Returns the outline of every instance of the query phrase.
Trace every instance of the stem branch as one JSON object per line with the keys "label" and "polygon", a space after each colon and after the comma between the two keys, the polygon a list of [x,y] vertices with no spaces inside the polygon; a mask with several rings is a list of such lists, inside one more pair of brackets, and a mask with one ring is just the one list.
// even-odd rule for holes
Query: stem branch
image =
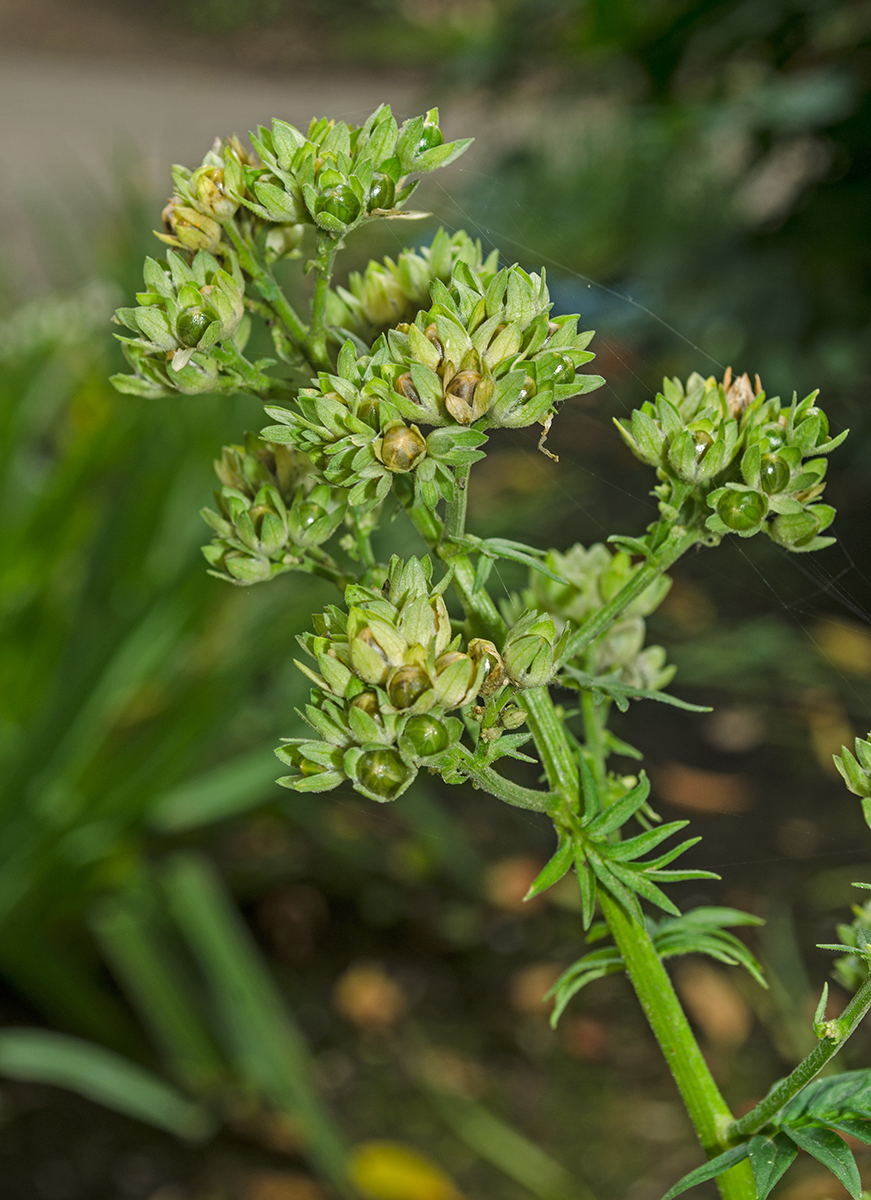
{"label": "stem branch", "polygon": [[871,976],[868,976],[839,1018],[828,1023],[833,1033],[820,1041],[810,1054],[755,1107],[741,1118],[730,1125],[727,1131],[727,1139],[734,1144],[759,1131],[795,1096],[800,1092],[841,1049],[871,1008]]}

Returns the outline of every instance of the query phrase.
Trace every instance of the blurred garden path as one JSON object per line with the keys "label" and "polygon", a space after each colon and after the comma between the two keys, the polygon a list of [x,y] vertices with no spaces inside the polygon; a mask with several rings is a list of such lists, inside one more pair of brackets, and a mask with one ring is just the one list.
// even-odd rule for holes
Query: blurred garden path
{"label": "blurred garden path", "polygon": [[160,198],[170,192],[169,164],[197,165],[217,134],[244,133],[276,115],[305,127],[312,115],[330,114],[355,123],[365,118],[381,101],[388,100],[398,115],[411,115],[427,103],[419,75],[330,69],[288,72],[288,79],[232,74],[220,68],[199,69],[174,63],[161,67],[139,60],[117,63],[21,52],[7,58],[0,50],[0,126],[3,130],[4,164],[0,185],[0,217],[6,230],[16,229],[16,237],[2,239],[12,253],[12,277],[30,276],[26,291],[40,290],[40,251],[25,215],[106,205],[117,193],[121,171]]}

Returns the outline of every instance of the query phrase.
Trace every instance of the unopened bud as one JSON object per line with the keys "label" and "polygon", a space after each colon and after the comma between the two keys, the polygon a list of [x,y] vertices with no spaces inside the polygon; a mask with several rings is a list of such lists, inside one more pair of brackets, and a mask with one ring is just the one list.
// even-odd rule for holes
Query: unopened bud
{"label": "unopened bud", "polygon": [[416,752],[422,757],[428,757],[442,752],[447,748],[450,738],[444,722],[427,715],[415,715],[410,718],[404,727],[404,734]]}
{"label": "unopened bud", "polygon": [[357,764],[356,773],[360,784],[381,801],[389,801],[395,798],[408,777],[408,769],[397,754],[389,749],[364,751]]}
{"label": "unopened bud", "polygon": [[401,425],[393,425],[383,436],[380,455],[381,460],[388,469],[395,472],[407,472],[413,470],[426,455],[426,441],[416,426]]}
{"label": "unopened bud", "polygon": [[388,697],[393,705],[397,708],[402,709],[411,707],[431,686],[429,677],[423,668],[415,665],[405,665],[395,670],[390,679],[387,686]]}

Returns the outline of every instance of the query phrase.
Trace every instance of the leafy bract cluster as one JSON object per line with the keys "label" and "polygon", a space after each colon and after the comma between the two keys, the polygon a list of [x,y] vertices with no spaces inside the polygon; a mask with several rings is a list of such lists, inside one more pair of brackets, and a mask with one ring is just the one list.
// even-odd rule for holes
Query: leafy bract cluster
{"label": "leafy bract cluster", "polygon": [[321,740],[290,739],[276,753],[300,773],[280,781],[295,790],[326,791],[347,780],[365,796],[382,802],[397,799],[411,784],[420,765],[436,766],[446,751],[460,740],[463,723],[443,714],[470,704],[478,695],[505,680],[496,647],[479,638],[464,645],[461,634],[454,635],[442,592],[450,577],[433,586],[431,560],[412,558],[405,562],[393,556],[382,588],[351,585],[345,591],[347,610],[333,606],[315,618],[315,631],[299,639],[318,670],[296,663],[316,686],[303,717]]}
{"label": "leafy bract cluster", "polygon": [[[543,280],[513,266],[495,274],[488,285],[462,260],[456,264],[448,286],[435,278],[429,292],[435,303],[409,324],[398,326],[376,341],[371,354],[359,355],[349,339],[339,353],[335,373],[320,373],[317,388],[302,388],[294,407],[268,407],[269,414],[280,423],[262,431],[269,440],[289,444],[308,455],[330,483],[349,489],[349,503],[365,512],[384,502],[396,474],[413,475],[415,495],[426,508],[434,509],[441,499],[454,500],[454,468],[467,466],[483,457],[484,429],[492,425],[518,426],[548,421],[556,403],[602,384],[600,376],[576,375],[577,368],[594,356],[585,349],[592,335],[576,333],[577,316],[549,321],[550,300]],[[436,427],[426,436],[420,427]]]}
{"label": "leafy bract cluster", "polygon": [[487,285],[498,270],[498,251],[493,251],[485,259],[480,242],[461,230],[451,235],[440,229],[429,245],[401,251],[395,261],[389,257],[381,261],[370,260],[363,272],[350,273],[347,287],[331,288],[327,300],[327,323],[340,333],[361,341],[366,348],[389,327],[413,320],[420,309],[430,303],[430,290],[435,280],[448,284],[457,265],[461,261]]}
{"label": "leafy bract cluster", "polygon": [[197,171],[174,167],[175,194],[164,214],[166,232],[161,236],[171,245],[195,250],[203,248],[218,252],[224,227],[241,210],[253,220],[252,237],[261,239],[276,258],[299,244],[298,226],[307,224],[339,237],[371,218],[398,215],[420,181],[406,178],[412,174],[421,175],[448,164],[467,149],[471,140],[445,143],[436,109],[398,125],[388,105],[382,105],[359,127],[325,118],[313,120],[306,134],[278,118],[268,128],[261,126],[249,137],[255,153],[247,152],[236,137],[217,141]]}
{"label": "leafy bract cluster", "polygon": [[268,360],[239,369],[251,324],[244,311],[244,280],[234,255],[227,253],[224,267],[208,252],[200,249],[189,262],[184,255],[169,252],[165,264],[147,257],[144,267],[145,290],[137,294],[138,307],[118,309],[113,320],[138,336],[117,335],[134,375],[114,375],[111,380],[118,390],[147,398],[158,398],[174,390],[189,394],[217,391],[238,391],[269,364]]}
{"label": "leafy bract cluster", "polygon": [[655,467],[662,483],[656,490],[664,516],[691,521],[701,516],[715,539],[732,531],[745,538],[762,531],[790,551],[808,551],[824,548],[832,539],[819,536],[835,518],[832,507],[817,502],[824,489],[825,456],[842,443],[848,432],[829,437],[827,416],[816,404],[817,391],[785,408],[777,397],[767,398],[757,377],[754,386],[746,375],[734,380],[728,370],[722,383],[693,374],[684,386],[678,379],[666,379],[654,402],[647,402],[628,419],[615,422],[624,439],[637,457]]}
{"label": "leafy bract cluster", "polygon": [[286,446],[267,442],[249,433],[244,444],[223,447],[222,458],[214,463],[222,487],[215,494],[217,510],[203,508],[200,513],[217,535],[203,551],[214,575],[237,584],[248,585],[270,579],[290,569],[313,570],[325,558],[317,549],[333,535],[345,514],[345,494],[317,481],[308,459]]}

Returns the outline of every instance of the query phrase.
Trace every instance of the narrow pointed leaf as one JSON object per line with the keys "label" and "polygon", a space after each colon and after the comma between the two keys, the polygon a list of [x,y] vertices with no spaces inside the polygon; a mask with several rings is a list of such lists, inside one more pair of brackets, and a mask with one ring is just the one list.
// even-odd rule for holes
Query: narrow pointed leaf
{"label": "narrow pointed leaf", "polygon": [[594,837],[602,837],[616,830],[638,810],[646,801],[650,792],[650,783],[643,770],[640,774],[638,784],[619,801],[601,813],[584,830]]}
{"label": "narrow pointed leaf", "polygon": [[862,1189],[858,1169],[852,1152],[841,1137],[832,1130],[810,1125],[794,1127],[787,1127],[783,1130],[794,1142],[832,1172],[855,1200],[860,1200]]}
{"label": "narrow pointed leaf", "polygon": [[573,864],[575,852],[575,846],[573,838],[568,833],[562,833],[558,847],[555,853],[533,882],[524,897],[524,901],[529,901],[555,885],[563,877]]}
{"label": "narrow pointed leaf", "polygon": [[747,1143],[734,1147],[699,1167],[686,1175],[666,1193],[662,1200],[672,1200],[690,1188],[717,1177],[749,1156],[749,1148]]}
{"label": "narrow pointed leaf", "polygon": [[749,1155],[758,1194],[758,1200],[765,1200],[774,1187],[797,1156],[797,1150],[788,1137],[781,1132],[771,1139],[759,1136],[752,1138],[749,1144]]}

